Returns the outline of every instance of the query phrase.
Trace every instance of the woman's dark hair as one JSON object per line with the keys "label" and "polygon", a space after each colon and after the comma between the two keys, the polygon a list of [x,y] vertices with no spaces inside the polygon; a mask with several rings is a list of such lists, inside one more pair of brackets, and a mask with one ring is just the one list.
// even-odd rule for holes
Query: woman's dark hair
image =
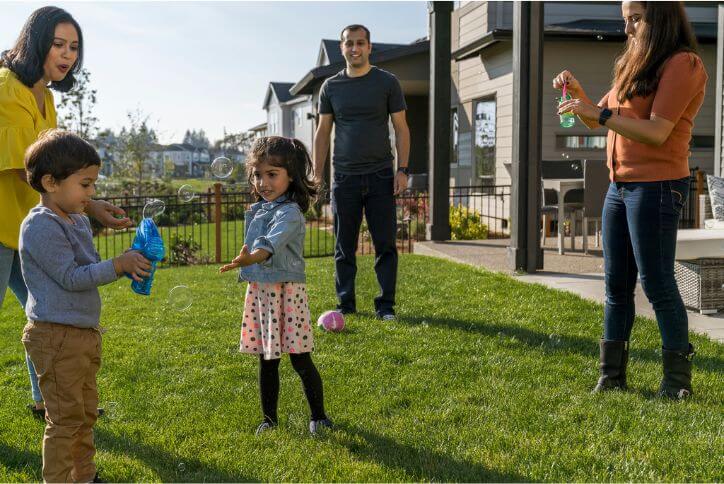
{"label": "woman's dark hair", "polygon": [[3,51],[0,55],[0,67],[7,67],[14,73],[23,84],[32,88],[44,75],[43,66],[54,40],[56,25],[63,23],[71,23],[75,28],[78,35],[78,57],[71,69],[62,81],[51,82],[50,87],[61,92],[67,92],[72,88],[75,82],[75,75],[82,69],[83,53],[83,38],[80,26],[70,14],[64,10],[56,7],[49,6],[37,9],[30,16],[23,27],[15,44],[11,49]]}
{"label": "woman's dark hair", "polygon": [[25,161],[27,179],[32,188],[41,193],[46,192],[41,183],[44,175],[51,175],[56,182],[65,179],[80,170],[87,167],[101,164],[100,158],[93,146],[77,135],[70,132],[57,129],[50,129],[41,133],[37,140],[26,150]]}
{"label": "woman's dark hair", "polygon": [[313,172],[312,163],[309,153],[303,143],[297,139],[274,136],[258,138],[252,146],[250,155],[246,163],[249,185],[254,195],[256,195],[257,201],[262,200],[261,196],[256,190],[253,180],[255,167],[265,162],[273,166],[285,169],[292,180],[286,194],[289,199],[297,203],[300,207],[302,212],[306,212],[316,199],[319,190],[311,180]]}
{"label": "woman's dark hair", "polygon": [[690,52],[695,54],[697,50],[697,43],[682,2],[653,2],[641,1],[640,3],[644,9],[644,16],[635,36],[636,40],[628,39],[624,50],[615,62],[613,86],[617,91],[619,103],[637,96],[646,97],[657,89],[663,65],[673,54],[680,52]]}

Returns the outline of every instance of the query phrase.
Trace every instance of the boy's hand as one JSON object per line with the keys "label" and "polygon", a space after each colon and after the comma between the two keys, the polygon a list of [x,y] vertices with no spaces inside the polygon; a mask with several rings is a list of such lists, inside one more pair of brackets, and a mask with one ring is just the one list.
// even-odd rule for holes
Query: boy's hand
{"label": "boy's hand", "polygon": [[252,257],[249,250],[247,245],[244,244],[238,256],[233,259],[230,263],[223,266],[219,269],[220,274],[236,268],[241,267],[245,267],[252,264],[257,262],[252,260]]}
{"label": "boy's hand", "polygon": [[128,251],[112,260],[117,274],[120,275],[126,273],[130,275],[132,279],[138,282],[141,282],[143,277],[147,277],[150,276],[151,263],[137,251],[133,250],[132,251]]}
{"label": "boy's hand", "polygon": [[[118,230],[130,227],[133,225],[131,220],[126,215],[124,210],[115,206],[108,202],[103,200],[91,200],[86,209],[86,213],[98,221],[106,227]],[[117,219],[116,216],[122,217]]]}

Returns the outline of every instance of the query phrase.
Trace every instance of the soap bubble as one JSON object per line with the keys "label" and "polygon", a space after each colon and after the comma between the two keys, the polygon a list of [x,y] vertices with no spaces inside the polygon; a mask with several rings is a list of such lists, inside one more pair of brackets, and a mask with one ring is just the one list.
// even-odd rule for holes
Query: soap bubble
{"label": "soap bubble", "polygon": [[601,35],[597,35],[597,40],[603,40],[604,37]]}
{"label": "soap bubble", "polygon": [[178,465],[178,468],[179,472],[184,472],[186,468],[186,467],[184,462],[180,462]]}
{"label": "soap bubble", "polygon": [[189,202],[193,200],[196,196],[191,186],[186,184],[180,187],[178,191],[178,195],[179,199],[183,202]]}
{"label": "soap bubble", "polygon": [[165,203],[161,200],[157,199],[153,199],[148,201],[144,207],[143,212],[143,218],[154,218],[162,214],[165,210]]}
{"label": "soap bubble", "polygon": [[117,402],[113,401],[106,403],[104,411],[104,416],[107,418],[112,419],[117,417],[118,415],[118,406]]}
{"label": "soap bubble", "polygon": [[223,179],[228,177],[232,174],[234,167],[233,162],[229,159],[225,157],[219,157],[214,159],[211,165],[211,171],[214,176],[218,178]]}
{"label": "soap bubble", "polygon": [[184,285],[180,285],[173,288],[169,291],[168,301],[170,306],[177,311],[184,311],[191,307],[193,300],[193,294],[189,287]]}

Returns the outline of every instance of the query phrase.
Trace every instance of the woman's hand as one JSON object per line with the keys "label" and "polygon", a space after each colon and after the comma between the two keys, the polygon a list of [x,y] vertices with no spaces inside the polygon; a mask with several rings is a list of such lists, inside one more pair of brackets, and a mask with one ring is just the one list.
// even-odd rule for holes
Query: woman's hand
{"label": "woman's hand", "polygon": [[569,70],[564,70],[553,79],[553,88],[556,89],[561,90],[567,82],[567,91],[571,96],[573,98],[578,98],[583,97],[583,89],[581,85]]}
{"label": "woman's hand", "polygon": [[563,102],[558,108],[558,114],[571,113],[575,114],[585,122],[593,122],[597,123],[602,109],[592,104],[587,103],[581,99],[574,99],[576,98]]}
{"label": "woman's hand", "polygon": [[[115,206],[108,202],[103,200],[91,200],[86,209],[86,213],[106,227],[116,230],[127,228],[132,226],[131,220],[127,217],[124,210]],[[113,215],[119,215],[123,218],[117,218]]]}

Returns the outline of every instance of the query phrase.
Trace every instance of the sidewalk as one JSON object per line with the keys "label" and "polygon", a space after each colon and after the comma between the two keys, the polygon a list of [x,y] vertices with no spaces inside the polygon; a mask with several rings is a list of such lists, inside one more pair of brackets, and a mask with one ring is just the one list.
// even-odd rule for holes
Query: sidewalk
{"label": "sidewalk", "polygon": [[[603,304],[605,300],[603,261],[601,251],[592,251],[587,255],[579,252],[569,252],[561,256],[551,247],[544,250],[544,270],[533,274],[513,274],[509,268],[507,252],[509,240],[498,240],[429,242],[415,242],[414,253],[436,257],[508,274],[524,282],[541,284],[554,289],[567,291]],[[694,332],[707,336],[714,341],[724,343],[724,312],[711,315],[702,315],[694,311],[688,311],[689,327]],[[636,289],[636,311],[638,315],[655,319],[655,314],[652,307],[646,298],[639,283]]]}

